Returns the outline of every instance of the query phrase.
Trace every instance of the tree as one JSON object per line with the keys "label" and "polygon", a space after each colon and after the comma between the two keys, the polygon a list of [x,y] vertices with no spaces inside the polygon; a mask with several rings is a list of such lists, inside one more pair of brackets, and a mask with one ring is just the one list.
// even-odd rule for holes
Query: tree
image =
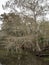
{"label": "tree", "polygon": [[42,35],[44,39],[43,47],[44,46],[45,46],[49,45],[48,40],[49,42],[49,22],[48,21],[44,21],[40,23],[40,27],[39,27]]}
{"label": "tree", "polygon": [[[33,19],[26,16],[26,17],[24,17],[24,23],[23,21],[19,15],[15,15],[14,13],[3,14],[1,15],[3,18],[2,30],[5,33],[5,37],[2,37],[2,38],[5,38],[3,39],[5,46],[4,48],[6,48],[8,51],[10,50],[11,51],[11,48],[12,50],[15,49],[16,50],[16,52],[20,50],[21,53],[21,50],[24,45],[24,48],[32,49],[31,48],[34,49],[34,44],[33,44],[33,41],[34,41],[34,33],[33,33],[35,30],[34,28],[35,26],[34,25],[36,24],[34,22],[31,24],[31,23]],[[5,43],[6,43],[6,44]],[[13,48],[13,49],[12,49]]]}
{"label": "tree", "polygon": [[[38,48],[39,51],[41,51],[40,47],[39,47],[39,44],[38,44],[38,30],[39,30],[39,27],[37,23],[37,19],[38,19],[38,17],[46,15],[46,11],[49,9],[47,8],[47,1],[46,0],[30,0],[30,1],[29,0],[22,0],[20,1],[20,0],[12,0],[12,1],[9,0],[6,4],[4,8],[8,8],[9,7],[11,9],[11,11],[15,12],[15,14],[24,15],[26,16],[26,14],[28,11],[31,12],[31,14],[29,13],[29,14],[27,14],[30,17],[30,15],[32,16],[33,19],[33,22],[35,22],[35,40],[36,40],[36,44],[35,45],[36,45],[36,47]],[[41,3],[43,2],[43,3],[46,2],[46,4],[45,3],[43,7]],[[30,15],[29,15],[30,14]],[[24,19],[23,20],[24,20]]]}
{"label": "tree", "polygon": [[[9,8],[17,14],[18,13],[24,15],[28,15],[26,14],[29,10],[31,14],[30,14],[34,20],[35,21],[37,21],[37,19],[39,16],[43,16],[47,13],[45,12],[48,11],[47,2],[47,0],[29,0],[31,1],[27,0],[28,1],[24,0],[19,1],[21,0],[14,0],[10,1],[10,0],[6,3],[5,7],[3,5],[4,10],[6,8]],[[45,4],[43,6],[42,5],[44,2]],[[16,10],[20,9],[18,10],[20,10],[20,12]],[[45,3],[45,2],[46,2],[47,3]],[[29,13],[28,14],[29,16]],[[18,8],[18,9],[17,9],[17,8]]]}

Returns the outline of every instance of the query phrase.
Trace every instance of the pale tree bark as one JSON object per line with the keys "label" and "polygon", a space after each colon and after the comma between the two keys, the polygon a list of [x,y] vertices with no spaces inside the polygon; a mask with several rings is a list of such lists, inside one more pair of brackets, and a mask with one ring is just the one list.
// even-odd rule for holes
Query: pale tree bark
{"label": "pale tree bark", "polygon": [[35,19],[35,25],[36,23],[35,28],[35,41],[36,39],[35,47],[36,52],[37,51],[41,51],[41,49],[39,45],[38,38],[39,26],[36,21],[36,15],[35,15],[34,19],[35,17],[34,21]]}

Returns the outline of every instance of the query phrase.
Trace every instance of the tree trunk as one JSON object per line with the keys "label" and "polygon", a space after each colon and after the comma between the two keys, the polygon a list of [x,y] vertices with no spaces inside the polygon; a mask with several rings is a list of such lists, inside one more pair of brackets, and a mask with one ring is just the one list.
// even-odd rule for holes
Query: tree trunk
{"label": "tree trunk", "polygon": [[35,43],[36,41],[35,46],[36,46],[35,49],[37,51],[41,51],[41,49],[39,45],[38,38],[39,26],[37,24],[36,20],[36,16],[34,17],[35,19],[35,41],[36,39]]}

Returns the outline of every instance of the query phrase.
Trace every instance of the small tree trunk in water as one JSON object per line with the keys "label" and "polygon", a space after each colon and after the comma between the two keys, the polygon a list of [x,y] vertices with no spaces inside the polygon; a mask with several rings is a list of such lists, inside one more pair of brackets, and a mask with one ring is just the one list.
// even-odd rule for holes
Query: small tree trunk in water
{"label": "small tree trunk in water", "polygon": [[41,49],[38,43],[38,39],[36,42],[36,51],[41,51]]}

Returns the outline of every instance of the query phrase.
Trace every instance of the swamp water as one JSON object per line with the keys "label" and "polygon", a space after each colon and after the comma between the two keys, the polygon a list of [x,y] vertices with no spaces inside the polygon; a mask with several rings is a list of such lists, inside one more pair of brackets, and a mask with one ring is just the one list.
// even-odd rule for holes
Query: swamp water
{"label": "swamp water", "polygon": [[[45,65],[49,65],[49,58],[41,57],[35,56],[34,54],[28,53],[25,54],[25,53],[22,54],[10,55],[2,57],[1,59],[0,57],[0,63],[1,61],[0,65]],[[47,59],[48,59],[48,60],[47,61]],[[1,63],[2,63],[3,64],[1,64]]]}

